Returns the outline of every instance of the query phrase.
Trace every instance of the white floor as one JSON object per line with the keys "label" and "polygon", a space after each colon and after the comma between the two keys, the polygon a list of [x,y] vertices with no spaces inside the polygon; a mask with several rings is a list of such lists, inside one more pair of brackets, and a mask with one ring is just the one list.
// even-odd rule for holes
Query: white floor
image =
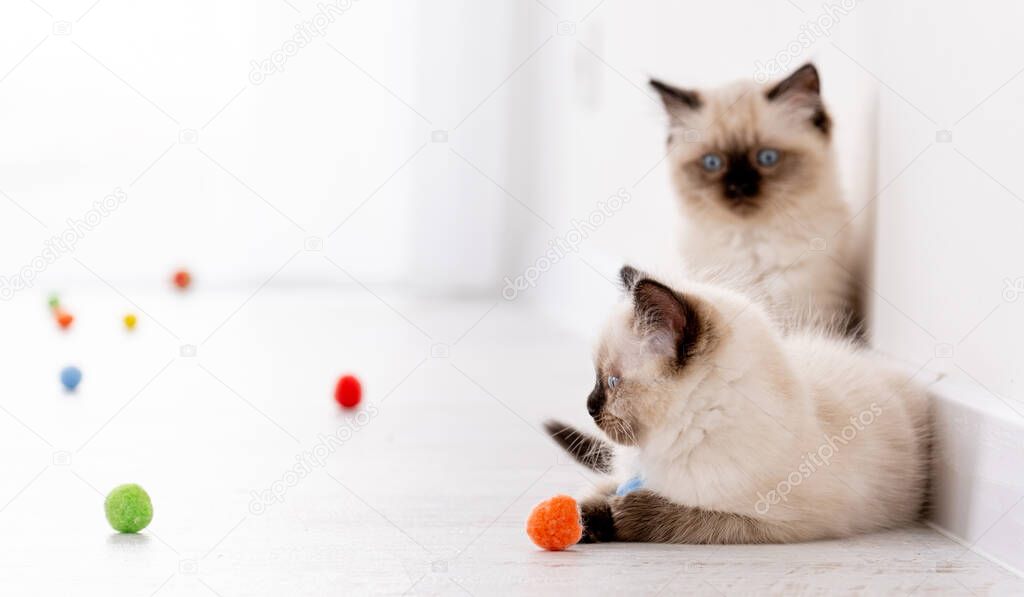
{"label": "white floor", "polygon": [[[133,306],[110,288],[65,294],[64,299],[79,319],[68,335],[55,330],[40,292],[25,292],[0,306],[4,391],[0,399],[0,594],[196,595],[453,594],[735,594],[1022,594],[1024,582],[924,526],[844,541],[784,546],[665,546],[620,544],[578,547],[562,554],[534,549],[522,527],[531,505],[557,492],[580,492],[590,480],[539,432],[538,423],[552,414],[582,423],[591,377],[588,345],[514,303],[412,302],[357,293],[263,290],[255,294],[125,293],[146,312],[132,335],[121,330],[119,317]],[[138,537],[113,534],[102,514],[103,493],[123,481],[143,484],[154,500],[155,521]],[[349,370],[361,376],[367,392],[361,415],[341,413],[331,398],[335,377]],[[75,395],[62,392],[56,375],[67,362],[81,365],[85,378]],[[288,474],[306,454],[322,457],[301,479]],[[185,344],[196,344],[196,357],[180,356]],[[259,499],[275,489],[280,501]],[[343,439],[327,449],[327,435]]]}

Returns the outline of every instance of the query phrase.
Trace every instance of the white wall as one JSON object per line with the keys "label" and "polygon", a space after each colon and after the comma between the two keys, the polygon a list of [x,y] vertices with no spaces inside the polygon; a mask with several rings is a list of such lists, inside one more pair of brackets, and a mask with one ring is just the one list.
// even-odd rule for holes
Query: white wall
{"label": "white wall", "polygon": [[[3,72],[12,71],[0,84],[0,129],[5,133],[0,155],[2,189],[45,224],[45,229],[7,202],[0,206],[5,246],[1,259],[5,275],[38,253],[45,238],[66,228],[66,218],[78,217],[117,186],[127,192],[127,201],[81,241],[73,255],[112,280],[128,283],[164,276],[174,264],[189,264],[208,285],[262,281],[312,236],[325,237],[389,174],[427,129],[410,111],[326,44],[330,43],[401,95],[413,93],[403,46],[394,42],[407,36],[401,13],[388,3],[354,2],[283,64],[283,70],[254,83],[250,78],[250,61],[263,61],[295,34],[294,26],[312,19],[318,11],[310,4],[297,14],[286,3],[186,2],[170,4],[100,3],[82,17],[89,4],[53,6],[53,20],[69,20],[71,35],[56,35],[50,17],[29,2],[3,7]],[[356,270],[386,277],[397,272],[403,245],[402,229],[385,225],[394,210],[402,211],[408,198],[386,188],[343,231],[328,242],[328,252]],[[51,284],[91,278],[68,257],[47,272]],[[328,274],[318,263],[299,259],[285,275]],[[179,143],[180,135],[194,129],[197,142]]]}
{"label": "white wall", "polygon": [[[186,0],[170,4],[105,2],[43,2],[9,2],[0,7],[0,181],[0,275],[11,277],[45,249],[46,241],[119,187],[127,198],[41,274],[34,291],[98,282],[82,263],[119,287],[163,284],[173,266],[188,265],[205,287],[260,284],[281,268],[275,281],[323,284],[351,281],[324,259],[324,253],[365,282],[454,292],[495,290],[507,243],[504,219],[511,202],[490,179],[507,186],[509,94],[521,80],[502,82],[521,59],[513,42],[525,41],[523,2],[489,4],[452,0],[427,5],[360,0],[211,3]],[[286,47],[301,26],[329,16],[305,47]],[[290,54],[273,73],[253,76],[253,65],[284,53]],[[325,242],[323,253],[299,253],[309,236]],[[447,140],[432,133],[446,130]]]}
{"label": "white wall", "polygon": [[[911,363],[970,383],[976,378],[975,388],[1015,400],[1024,398],[1015,380],[1024,373],[1024,347],[1013,331],[1024,328],[1024,311],[1017,291],[1004,295],[1007,281],[1023,277],[1024,172],[1020,167],[1020,140],[1024,135],[1020,107],[1024,101],[1024,79],[1015,25],[1024,15],[1024,7],[1012,3],[988,2],[967,10],[957,6],[937,4],[923,12],[906,3],[887,4],[881,16],[878,50],[864,58],[864,65],[892,88],[881,92],[879,180],[889,185],[877,201],[878,219],[873,329],[876,346]],[[936,142],[939,130],[951,130],[952,142]]]}

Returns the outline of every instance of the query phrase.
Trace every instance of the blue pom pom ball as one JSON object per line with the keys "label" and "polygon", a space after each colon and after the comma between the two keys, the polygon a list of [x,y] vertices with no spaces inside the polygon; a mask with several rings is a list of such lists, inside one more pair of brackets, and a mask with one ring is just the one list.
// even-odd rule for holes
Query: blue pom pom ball
{"label": "blue pom pom ball", "polygon": [[60,381],[68,391],[74,391],[82,379],[82,373],[77,367],[71,366],[67,366],[60,371]]}

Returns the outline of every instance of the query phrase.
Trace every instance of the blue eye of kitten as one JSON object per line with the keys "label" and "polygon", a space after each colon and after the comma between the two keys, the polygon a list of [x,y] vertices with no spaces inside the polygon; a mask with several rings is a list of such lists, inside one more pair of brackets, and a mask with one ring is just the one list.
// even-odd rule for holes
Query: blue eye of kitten
{"label": "blue eye of kitten", "polygon": [[759,165],[764,166],[773,166],[779,161],[779,151],[772,149],[762,149],[758,151],[756,158]]}
{"label": "blue eye of kitten", "polygon": [[708,171],[711,172],[719,170],[723,164],[722,158],[716,154],[710,153],[702,156],[701,161],[703,168]]}
{"label": "blue eye of kitten", "polygon": [[620,378],[616,376],[608,376],[607,381],[607,386],[610,388],[614,388],[620,383]]}

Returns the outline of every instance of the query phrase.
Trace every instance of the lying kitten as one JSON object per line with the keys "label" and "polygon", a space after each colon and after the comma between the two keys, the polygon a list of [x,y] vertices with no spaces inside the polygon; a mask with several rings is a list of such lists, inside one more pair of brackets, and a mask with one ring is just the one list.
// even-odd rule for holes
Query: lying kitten
{"label": "lying kitten", "polygon": [[[628,295],[610,319],[594,357],[598,380],[587,401],[588,412],[617,448],[563,424],[548,422],[550,435],[583,464],[610,475],[608,486],[582,503],[586,542],[625,541],[685,543],[742,543],[787,542],[846,536],[902,524],[918,519],[925,496],[928,452],[928,409],[924,392],[903,375],[846,342],[804,332],[782,338],[761,308],[733,290],[693,283],[675,290],[626,266],[620,274]],[[635,491],[615,484],[631,478]]]}
{"label": "lying kitten", "polygon": [[682,201],[681,250],[692,275],[709,268],[747,277],[758,295],[765,297],[771,314],[780,320],[849,326],[851,318],[851,299],[846,226],[851,216],[841,194],[831,142],[831,122],[821,99],[819,77],[814,65],[807,64],[780,82],[763,86],[745,81],[710,90],[683,90],[654,79],[649,82],[660,94],[670,119],[668,154],[672,181]]}

